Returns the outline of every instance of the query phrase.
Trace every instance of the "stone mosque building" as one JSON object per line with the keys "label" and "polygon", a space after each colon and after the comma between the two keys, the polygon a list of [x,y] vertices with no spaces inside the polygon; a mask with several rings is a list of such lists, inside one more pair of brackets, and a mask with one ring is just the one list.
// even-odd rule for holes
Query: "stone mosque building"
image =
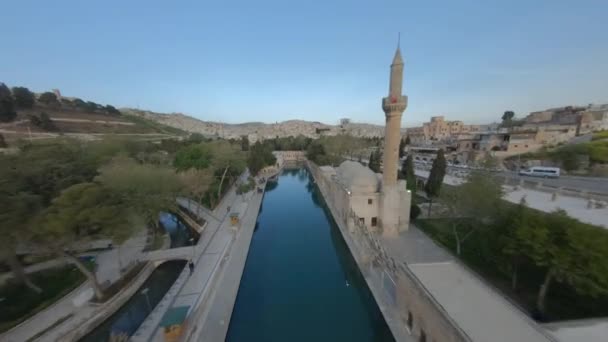
{"label": "stone mosque building", "polygon": [[406,181],[397,179],[398,165],[398,151],[400,139],[401,119],[403,113],[407,106],[407,96],[402,95],[403,68],[404,63],[398,46],[391,66],[389,92],[387,97],[383,98],[382,105],[386,118],[384,151],[383,156],[383,174],[377,174],[365,166],[357,162],[345,161],[337,169],[326,165],[320,168],[323,177],[319,177],[321,184],[327,191],[331,205],[335,208],[342,219],[354,214],[359,221],[374,230],[381,230],[383,235],[388,237],[395,236],[408,229],[411,198],[411,194],[406,188]]}

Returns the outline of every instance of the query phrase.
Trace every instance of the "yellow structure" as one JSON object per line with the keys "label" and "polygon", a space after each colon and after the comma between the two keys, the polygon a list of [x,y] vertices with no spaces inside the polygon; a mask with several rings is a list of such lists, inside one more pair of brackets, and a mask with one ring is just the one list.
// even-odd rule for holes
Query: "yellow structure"
{"label": "yellow structure", "polygon": [[230,216],[230,221],[232,226],[237,226],[239,223],[240,222],[238,213],[231,213]]}

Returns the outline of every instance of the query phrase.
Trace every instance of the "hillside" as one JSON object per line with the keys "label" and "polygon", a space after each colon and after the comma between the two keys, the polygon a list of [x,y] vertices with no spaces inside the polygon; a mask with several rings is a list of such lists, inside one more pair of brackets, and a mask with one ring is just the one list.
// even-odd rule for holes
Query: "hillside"
{"label": "hillside", "polygon": [[323,123],[303,120],[291,120],[269,124],[260,122],[251,122],[235,124],[231,124],[200,120],[181,113],[166,114],[129,108],[125,108],[120,111],[128,114],[157,122],[161,124],[169,126],[193,133],[199,133],[211,137],[238,138],[244,135],[253,136],[259,138],[267,138],[303,135],[308,137],[315,138],[321,135],[334,135],[346,133],[356,136],[361,136],[368,137],[384,135],[384,126],[361,123],[350,123],[343,125],[328,125]]}
{"label": "hillside", "polygon": [[0,133],[8,141],[24,138],[34,139],[39,138],[53,137],[62,135],[73,136],[86,139],[92,139],[100,135],[134,135],[167,136],[184,135],[188,133],[176,128],[164,125],[154,120],[148,120],[144,118],[123,113],[110,105],[101,105],[90,101],[86,102],[77,98],[69,98],[50,92],[39,94],[32,93],[27,88],[17,87],[10,90],[0,82]]}

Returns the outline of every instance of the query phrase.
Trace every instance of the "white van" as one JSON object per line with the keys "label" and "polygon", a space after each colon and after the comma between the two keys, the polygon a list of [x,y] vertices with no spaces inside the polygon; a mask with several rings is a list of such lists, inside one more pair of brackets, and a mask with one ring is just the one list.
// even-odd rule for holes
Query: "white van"
{"label": "white van", "polygon": [[538,177],[551,178],[558,178],[560,175],[560,168],[554,167],[544,167],[536,166],[530,168],[526,170],[521,170],[519,171],[519,175],[526,176]]}

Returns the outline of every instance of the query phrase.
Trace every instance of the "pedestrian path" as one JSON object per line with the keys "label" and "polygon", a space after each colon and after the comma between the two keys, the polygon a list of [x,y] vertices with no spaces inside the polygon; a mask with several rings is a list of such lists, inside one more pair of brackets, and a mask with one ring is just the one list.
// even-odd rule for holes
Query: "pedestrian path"
{"label": "pedestrian path", "polygon": [[594,206],[589,207],[589,200],[576,197],[571,197],[558,194],[554,195],[550,193],[529,189],[525,189],[521,188],[517,189],[505,186],[505,194],[504,198],[510,202],[515,203],[519,203],[524,198],[527,206],[545,212],[552,212],[558,209],[564,209],[568,215],[581,221],[587,223],[603,227],[608,229],[608,208],[598,208]]}

